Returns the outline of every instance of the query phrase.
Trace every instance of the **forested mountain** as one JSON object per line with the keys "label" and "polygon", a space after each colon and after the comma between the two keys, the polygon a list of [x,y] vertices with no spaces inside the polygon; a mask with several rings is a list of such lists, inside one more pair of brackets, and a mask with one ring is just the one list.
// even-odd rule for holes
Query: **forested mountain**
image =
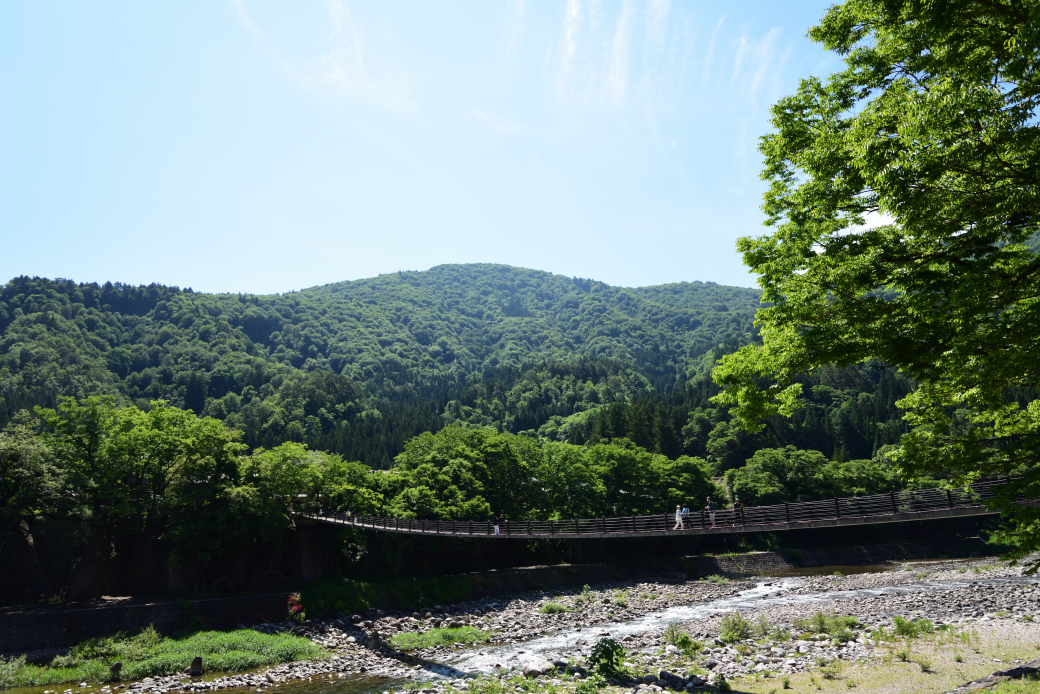
{"label": "forested mountain", "polygon": [[[303,441],[385,466],[411,435],[441,426],[443,407],[483,381],[515,383],[530,367],[558,362],[595,380],[581,384],[582,398],[553,403],[552,414],[572,414],[575,407],[628,399],[649,388],[662,391],[688,380],[716,344],[735,345],[749,339],[758,293],[752,290],[697,283],[631,291],[597,282],[506,266],[460,265],[386,275],[272,296],[202,294],[174,287],[80,284],[71,281],[21,277],[6,284],[0,297],[0,424],[20,409],[36,405],[53,406],[58,397],[109,393],[143,407],[155,398],[217,417],[244,431],[248,445],[269,447],[286,440]],[[520,412],[518,419],[526,429],[542,423]]]}
{"label": "forested mountain", "polygon": [[705,456],[720,471],[743,463],[757,448],[792,444],[839,457],[870,457],[882,445],[896,442],[903,427],[894,403],[909,387],[901,377],[864,367],[816,376],[810,386],[812,406],[754,436],[740,430],[706,400],[716,391],[706,376],[715,359],[752,339],[758,291],[697,282],[628,289],[589,280],[499,265],[445,265],[423,272],[401,272],[271,296],[202,294],[178,287],[80,284],[71,281],[21,277],[9,282],[0,294],[0,427],[21,409],[55,405],[60,397],[105,394],[146,409],[155,398],[214,417],[241,431],[247,446],[268,448],[294,440],[379,467],[388,467],[410,437],[454,422],[575,443],[622,437],[673,458],[683,454]]}

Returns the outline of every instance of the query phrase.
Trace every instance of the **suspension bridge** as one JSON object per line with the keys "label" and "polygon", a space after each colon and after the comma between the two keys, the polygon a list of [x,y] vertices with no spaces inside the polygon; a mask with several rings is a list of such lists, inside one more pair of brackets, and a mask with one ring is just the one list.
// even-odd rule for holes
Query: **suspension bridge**
{"label": "suspension bridge", "polygon": [[[496,535],[491,521],[405,519],[365,515],[298,511],[294,515],[323,523],[383,532],[467,538],[504,539],[578,539],[723,534],[863,525],[998,514],[987,508],[985,502],[994,496],[994,489],[1007,483],[1001,481],[978,483],[959,489],[928,489],[802,502],[717,510],[713,514],[703,510],[695,511],[677,529],[675,513],[665,514],[559,520],[508,520],[500,525],[500,534]],[[1027,501],[1022,503],[1033,505],[1040,502]]]}

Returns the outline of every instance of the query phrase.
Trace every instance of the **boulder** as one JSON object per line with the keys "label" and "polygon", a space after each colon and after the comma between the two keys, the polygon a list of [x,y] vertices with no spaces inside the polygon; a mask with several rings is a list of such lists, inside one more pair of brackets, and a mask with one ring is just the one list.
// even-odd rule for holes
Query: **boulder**
{"label": "boulder", "polygon": [[204,672],[202,659],[200,656],[196,656],[191,662],[189,666],[183,671],[189,675],[189,676],[196,677],[202,676]]}
{"label": "boulder", "polygon": [[550,672],[554,671],[554,666],[548,662],[543,660],[541,661],[534,661],[527,663],[523,666],[523,673],[525,677],[534,678],[542,676]]}
{"label": "boulder", "polygon": [[662,669],[659,674],[658,680],[660,685],[675,689],[683,688],[683,678],[678,675]]}
{"label": "boulder", "polygon": [[110,667],[110,679],[117,681],[119,680],[122,666],[122,662],[114,662]]}

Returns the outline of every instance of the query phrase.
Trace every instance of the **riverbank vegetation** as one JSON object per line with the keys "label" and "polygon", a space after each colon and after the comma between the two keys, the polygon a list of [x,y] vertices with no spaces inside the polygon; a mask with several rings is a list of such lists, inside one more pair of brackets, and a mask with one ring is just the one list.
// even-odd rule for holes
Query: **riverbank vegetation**
{"label": "riverbank vegetation", "polygon": [[471,645],[488,641],[491,637],[491,633],[471,626],[462,626],[460,627],[434,628],[423,632],[403,632],[393,635],[389,640],[390,644],[401,651],[411,651],[439,646],[462,645]]}
{"label": "riverbank vegetation", "polygon": [[83,681],[92,682],[113,681],[110,665],[116,662],[123,663],[118,679],[131,680],[181,673],[195,657],[201,657],[206,671],[236,672],[272,664],[323,657],[324,650],[309,639],[286,634],[271,635],[245,629],[228,632],[201,631],[182,637],[164,637],[150,627],[133,636],[120,633],[110,637],[90,639],[74,646],[68,654],[56,657],[47,665],[26,664],[24,657],[5,660],[0,657],[0,688],[49,685]]}

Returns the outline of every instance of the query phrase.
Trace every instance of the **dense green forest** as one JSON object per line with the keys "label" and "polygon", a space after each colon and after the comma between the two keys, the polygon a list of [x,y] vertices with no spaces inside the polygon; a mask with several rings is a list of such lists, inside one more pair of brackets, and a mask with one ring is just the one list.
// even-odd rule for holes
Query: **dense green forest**
{"label": "dense green forest", "polygon": [[62,396],[108,395],[144,410],[156,398],[226,422],[250,449],[295,442],[387,469],[411,437],[453,423],[578,444],[622,437],[673,460],[681,455],[705,457],[718,472],[742,464],[757,448],[790,445],[818,450],[838,459],[870,458],[884,445],[897,442],[903,428],[895,403],[910,387],[899,375],[865,366],[816,374],[807,383],[813,405],[792,419],[771,421],[765,432],[749,436],[707,401],[715,392],[707,373],[717,357],[753,340],[758,291],[703,283],[684,283],[626,290],[593,281],[498,265],[455,265],[324,286],[275,296],[202,294],[177,287],[80,284],[71,281],[21,277],[6,284],[0,297],[0,427],[25,408],[56,406]]}

